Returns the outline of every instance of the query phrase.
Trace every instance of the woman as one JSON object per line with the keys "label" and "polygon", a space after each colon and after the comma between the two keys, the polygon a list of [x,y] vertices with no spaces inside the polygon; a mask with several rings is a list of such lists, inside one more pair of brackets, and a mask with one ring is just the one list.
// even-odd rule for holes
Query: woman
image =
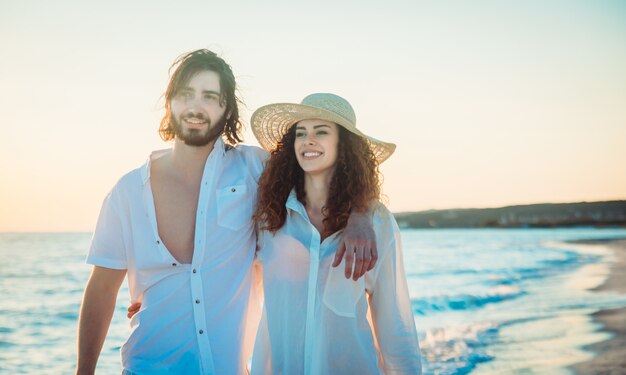
{"label": "woman", "polygon": [[[263,315],[257,336],[252,363],[252,374],[421,374],[418,343],[403,266],[399,230],[392,214],[379,202],[380,188],[378,165],[392,154],[396,146],[366,136],[357,129],[354,112],[347,100],[332,94],[312,94],[304,99],[301,104],[272,104],[258,109],[252,116],[252,130],[260,143],[271,155],[259,183],[259,199],[255,215],[260,231],[258,243],[258,258],[262,263],[265,300]],[[372,206],[379,260],[374,268],[356,282],[343,276],[342,267],[330,267],[338,245],[338,238],[352,210],[363,211]]]}

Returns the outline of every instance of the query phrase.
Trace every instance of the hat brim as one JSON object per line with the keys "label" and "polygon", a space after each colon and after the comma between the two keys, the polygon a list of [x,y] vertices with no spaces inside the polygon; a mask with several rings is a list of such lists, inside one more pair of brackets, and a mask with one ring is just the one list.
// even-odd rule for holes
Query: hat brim
{"label": "hat brim", "polygon": [[300,121],[308,119],[318,119],[333,122],[343,127],[347,130],[367,140],[378,162],[381,163],[387,159],[395,150],[395,144],[381,141],[372,137],[366,135],[357,129],[350,121],[335,113],[319,108],[301,104],[285,103],[277,103],[261,107],[254,112],[251,119],[251,126],[253,133],[260,144],[265,150],[270,151],[274,150],[289,128]]}

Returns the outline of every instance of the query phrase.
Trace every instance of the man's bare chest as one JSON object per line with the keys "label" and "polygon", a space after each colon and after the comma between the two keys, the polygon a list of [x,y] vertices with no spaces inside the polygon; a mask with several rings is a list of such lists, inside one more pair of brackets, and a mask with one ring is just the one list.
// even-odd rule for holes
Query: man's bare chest
{"label": "man's bare chest", "polygon": [[174,258],[183,263],[191,263],[193,255],[193,249],[195,230],[196,213],[197,209],[199,192],[199,184],[192,186],[181,184],[174,181],[166,181],[155,179],[152,185],[152,189],[158,230],[160,239]]}

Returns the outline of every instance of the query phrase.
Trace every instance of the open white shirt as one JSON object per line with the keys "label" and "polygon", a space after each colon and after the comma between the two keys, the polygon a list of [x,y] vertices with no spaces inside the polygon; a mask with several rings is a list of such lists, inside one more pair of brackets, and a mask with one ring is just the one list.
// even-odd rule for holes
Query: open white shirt
{"label": "open white shirt", "polygon": [[228,147],[219,138],[206,162],[202,178],[196,217],[193,260],[191,264],[180,264],[168,251],[159,237],[150,180],[150,162],[172,151],[164,150],[153,153],[146,164],[122,177],[105,199],[87,258],[87,263],[113,269],[126,269],[131,303],[142,302],[141,310],[130,320],[131,334],[120,350],[125,374],[245,374],[258,320],[259,303],[254,289],[252,268],[256,245],[255,229],[251,217],[256,201],[257,183],[267,153],[256,147],[246,146]]}
{"label": "open white shirt", "polygon": [[417,335],[406,282],[402,258],[400,232],[393,215],[380,203],[374,212],[374,223],[379,259],[375,267],[356,282],[344,277],[344,262],[337,268],[330,267],[339,243],[339,231],[321,242],[319,233],[309,220],[304,207],[292,191],[286,203],[287,215],[285,225],[274,234],[264,231],[260,233],[258,256],[262,263],[265,303],[255,345],[252,366],[252,374],[306,374],[317,375],[334,374],[421,374],[421,367]]}

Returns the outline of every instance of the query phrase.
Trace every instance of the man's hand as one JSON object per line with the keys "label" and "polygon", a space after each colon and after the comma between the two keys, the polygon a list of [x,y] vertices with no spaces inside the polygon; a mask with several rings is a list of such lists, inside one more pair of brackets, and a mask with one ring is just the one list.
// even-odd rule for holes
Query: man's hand
{"label": "man's hand", "polygon": [[141,304],[142,303],[139,302],[132,304],[128,307],[127,312],[127,316],[129,319],[131,318],[140,310]]}
{"label": "man's hand", "polygon": [[356,281],[368,271],[374,268],[378,258],[375,233],[373,229],[372,218],[372,213],[369,211],[365,213],[351,213],[341,239],[340,245],[336,253],[332,266],[337,267],[345,255],[345,277],[349,279],[351,276]]}

